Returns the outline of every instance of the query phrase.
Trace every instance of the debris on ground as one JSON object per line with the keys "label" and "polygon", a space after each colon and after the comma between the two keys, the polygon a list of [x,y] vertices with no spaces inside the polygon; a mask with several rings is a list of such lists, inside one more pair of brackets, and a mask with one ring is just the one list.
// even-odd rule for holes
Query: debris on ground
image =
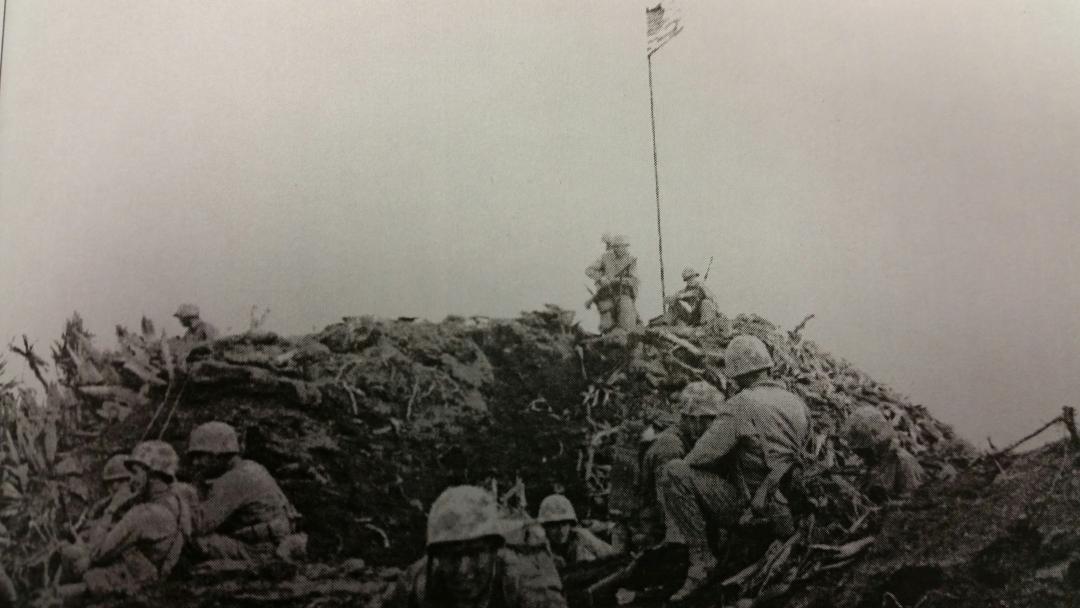
{"label": "debris on ground", "polygon": [[[812,416],[812,440],[807,447],[815,471],[806,485],[814,510],[789,538],[765,540],[756,554],[731,556],[728,570],[704,605],[847,606],[916,604],[899,589],[912,580],[949,598],[971,592],[942,587],[963,563],[971,577],[995,581],[1003,567],[1000,557],[1043,551],[1053,537],[1055,562],[1040,559],[1039,573],[1025,571],[1014,579],[1049,586],[1077,578],[1069,534],[1017,527],[985,533],[984,557],[958,553],[954,561],[917,553],[931,541],[925,530],[962,515],[945,511],[945,503],[970,511],[988,495],[972,486],[972,476],[995,474],[994,489],[1036,456],[1008,454],[983,457],[925,409],[804,337],[809,316],[789,332],[754,314],[719,318],[705,327],[653,326],[599,337],[582,330],[569,311],[552,306],[508,320],[457,316],[438,322],[351,316],[311,336],[284,337],[260,328],[196,345],[159,335],[145,318],[137,332],[117,327],[117,349],[101,349],[76,314],[51,350],[56,382],[40,374],[41,392],[8,383],[0,391],[2,476],[0,483],[0,538],[12,539],[0,561],[22,591],[39,592],[58,583],[57,548],[100,494],[97,475],[104,460],[144,439],[162,438],[181,449],[192,427],[215,418],[238,428],[247,456],[267,466],[304,517],[300,526],[309,536],[309,562],[272,575],[208,581],[179,578],[151,592],[171,605],[208,606],[271,602],[284,606],[356,605],[356,597],[376,598],[400,569],[422,554],[426,510],[447,485],[467,483],[488,487],[519,511],[534,513],[538,499],[557,490],[573,500],[584,523],[607,535],[627,493],[620,485],[620,448],[673,422],[678,390],[699,378],[725,388],[723,349],[735,334],[752,334],[767,343],[776,362],[775,376],[806,401]],[[839,434],[847,415],[864,404],[878,408],[895,428],[903,446],[920,460],[935,481],[904,506],[880,505],[863,496],[852,473],[863,467]],[[1072,463],[1050,476],[1055,493],[1072,487]],[[611,596],[633,605],[648,605],[647,595],[621,588]],[[33,355],[39,370],[48,366],[26,339],[13,347],[17,356]],[[626,566],[625,559],[595,571],[600,578]],[[1019,473],[1015,485],[1036,484]],[[1009,512],[1003,522],[1018,522],[1020,515]]]}

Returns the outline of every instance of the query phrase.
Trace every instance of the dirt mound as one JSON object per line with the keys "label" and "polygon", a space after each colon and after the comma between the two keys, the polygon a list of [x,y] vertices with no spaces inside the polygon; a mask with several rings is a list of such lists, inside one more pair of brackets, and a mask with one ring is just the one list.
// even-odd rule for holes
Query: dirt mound
{"label": "dirt mound", "polygon": [[[724,387],[723,348],[735,333],[755,334],[768,344],[777,363],[776,375],[807,400],[813,419],[812,457],[828,468],[859,466],[836,434],[847,414],[863,403],[879,407],[926,466],[946,477],[971,458],[972,450],[924,409],[807,341],[756,316],[741,316],[703,328],[643,328],[628,335],[599,338],[581,330],[569,312],[552,307],[511,320],[449,318],[440,323],[350,316],[312,336],[284,337],[257,330],[196,346],[158,336],[145,319],[138,333],[118,328],[118,350],[100,350],[75,316],[52,351],[60,382],[47,383],[44,399],[8,386],[4,392],[4,501],[0,517],[14,539],[30,539],[2,557],[23,588],[38,588],[54,574],[53,558],[59,541],[95,496],[97,470],[110,453],[129,450],[141,438],[161,437],[183,450],[189,430],[208,419],[224,420],[239,428],[247,455],[267,466],[303,515],[312,563],[288,574],[288,584],[261,579],[219,582],[187,595],[168,585],[155,593],[187,605],[227,605],[231,598],[273,596],[279,605],[304,605],[313,594],[336,606],[335,583],[374,594],[386,575],[422,553],[425,510],[442,489],[457,482],[485,485],[526,511],[554,489],[568,494],[585,518],[605,520],[627,497],[619,492],[617,446],[650,426],[660,428],[671,422],[677,390],[700,377]],[[734,583],[739,598],[796,589],[823,568],[848,566],[852,556],[842,553],[869,534],[877,512],[843,476],[823,475],[815,488],[818,503],[817,524],[773,548]]]}

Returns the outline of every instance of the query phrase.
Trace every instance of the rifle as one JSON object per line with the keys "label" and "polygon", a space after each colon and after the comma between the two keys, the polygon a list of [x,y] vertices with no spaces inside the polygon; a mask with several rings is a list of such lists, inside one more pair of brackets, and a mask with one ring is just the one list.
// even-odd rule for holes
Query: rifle
{"label": "rifle", "polygon": [[[625,264],[614,276],[615,279],[619,279],[636,264],[636,258],[633,258]],[[586,287],[591,296],[586,302],[585,305],[586,310],[590,309],[592,304],[595,302],[598,296],[603,291],[602,287],[597,289],[596,293]]]}
{"label": "rifle", "polygon": [[713,261],[713,256],[710,256],[706,271],[702,277],[702,281],[700,282],[704,283],[707,279],[709,275]]}

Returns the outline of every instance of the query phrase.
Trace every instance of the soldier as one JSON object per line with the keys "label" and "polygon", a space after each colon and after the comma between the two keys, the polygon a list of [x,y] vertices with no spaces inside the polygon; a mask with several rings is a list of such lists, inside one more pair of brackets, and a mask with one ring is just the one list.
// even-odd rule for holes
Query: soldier
{"label": "soldier", "polygon": [[148,441],[139,443],[125,462],[131,474],[130,485],[135,502],[105,536],[90,548],[90,567],[82,576],[82,583],[61,586],[61,596],[70,597],[90,593],[96,595],[116,593],[132,593],[167,576],[178,561],[185,540],[191,534],[191,513],[187,506],[172,490],[178,463],[177,454],[168,443],[161,441]]}
{"label": "soldier", "polygon": [[179,306],[174,315],[187,330],[182,339],[194,343],[215,340],[218,336],[218,331],[214,326],[201,319],[199,308],[193,304],[187,303]]}
{"label": "soldier", "polygon": [[868,469],[863,482],[864,492],[877,502],[890,498],[904,498],[923,484],[924,472],[917,459],[900,445],[894,429],[877,408],[867,404],[856,409],[848,419],[845,430],[849,447],[864,461]]}
{"label": "soldier", "polygon": [[106,461],[102,473],[102,479],[106,494],[103,498],[92,506],[89,513],[90,522],[88,528],[86,537],[89,544],[93,544],[103,538],[108,531],[122,516],[134,499],[129,483],[131,476],[126,464],[129,455],[121,454],[116,454]]}
{"label": "soldier", "polygon": [[578,520],[572,504],[564,495],[552,494],[545,498],[539,506],[538,521],[542,525],[558,566],[561,567],[603,559],[613,556],[617,553],[612,546],[597,537],[590,531],[578,525]]}
{"label": "soldier", "polygon": [[566,608],[559,575],[549,552],[545,549],[524,552],[506,545],[494,497],[482,488],[471,486],[457,486],[446,489],[436,500],[429,514],[427,528],[427,554],[408,568],[392,591],[386,606],[396,608],[471,608],[475,607],[506,608]]}
{"label": "soldier", "polygon": [[700,274],[691,267],[686,267],[681,274],[686,286],[668,298],[666,303],[665,320],[670,325],[681,323],[694,327],[708,324],[720,316],[715,297],[712,293],[700,280]]}
{"label": "soldier", "polygon": [[215,560],[234,560],[246,563],[253,567],[273,561],[280,547],[293,544],[305,536],[295,533],[294,524],[299,515],[269,472],[261,464],[241,458],[237,435],[233,427],[223,422],[213,421],[196,427],[189,436],[188,452],[201,479],[209,485],[206,497],[194,511],[195,547],[204,558]]}
{"label": "soldier", "polygon": [[726,529],[746,519],[747,513],[768,514],[776,530],[786,533],[792,529],[791,514],[777,488],[788,471],[800,461],[808,430],[808,416],[805,403],[767,375],[774,364],[764,343],[752,336],[740,335],[731,341],[725,352],[726,373],[742,391],[727,401],[727,405],[685,458],[670,461],[665,467],[662,481],[667,543],[687,546],[690,564],[684,584],[670,599],[675,602],[683,601],[705,586],[715,571],[717,561],[708,544],[706,533],[707,522]]}
{"label": "soldier", "polygon": [[616,327],[628,331],[633,330],[638,322],[638,315],[635,305],[639,282],[636,272],[636,258],[628,254],[629,243],[623,235],[613,235],[604,240],[609,249],[593,264],[586,269],[585,274],[596,283],[597,291],[588,304],[595,302],[600,315],[599,329],[601,333],[607,333]]}
{"label": "soldier", "polygon": [[724,402],[724,395],[717,388],[705,381],[697,381],[687,385],[680,394],[680,409],[677,423],[660,433],[649,447],[643,458],[639,488],[641,495],[643,518],[653,534],[662,536],[663,524],[663,514],[659,482],[665,465],[672,460],[685,458],[696,442],[717,417]]}

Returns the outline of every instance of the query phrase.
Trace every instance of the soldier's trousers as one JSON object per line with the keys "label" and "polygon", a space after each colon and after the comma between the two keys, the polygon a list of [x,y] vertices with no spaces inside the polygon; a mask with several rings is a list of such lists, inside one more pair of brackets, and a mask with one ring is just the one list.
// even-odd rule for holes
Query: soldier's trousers
{"label": "soldier's trousers", "polygon": [[636,328],[638,320],[638,315],[634,299],[628,295],[621,295],[613,297],[604,298],[597,301],[597,306],[600,316],[599,329],[601,333],[605,333],[617,327],[626,331],[630,331]]}
{"label": "soldier's trousers", "polygon": [[276,544],[272,542],[245,542],[229,536],[218,534],[212,534],[194,539],[194,543],[202,557],[209,560],[230,560],[249,563],[254,568],[270,562],[275,559]]}
{"label": "soldier's trousers", "polygon": [[122,558],[106,566],[88,569],[83,575],[83,579],[90,593],[100,595],[115,593],[133,593],[159,579],[159,573],[158,568],[138,550],[130,549],[123,553]]}
{"label": "soldier's trousers", "polygon": [[661,482],[661,494],[666,529],[665,542],[690,546],[708,546],[707,529],[709,523],[727,529],[736,523],[747,503],[732,483],[716,474],[691,467],[683,459],[674,459],[664,466]]}

